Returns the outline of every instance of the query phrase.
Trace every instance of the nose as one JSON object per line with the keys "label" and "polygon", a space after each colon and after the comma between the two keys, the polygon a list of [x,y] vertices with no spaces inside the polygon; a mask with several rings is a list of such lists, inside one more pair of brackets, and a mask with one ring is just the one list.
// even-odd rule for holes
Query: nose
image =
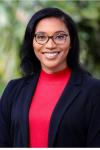
{"label": "nose", "polygon": [[52,39],[50,38],[46,44],[45,47],[49,49],[53,49],[57,46],[56,45]]}

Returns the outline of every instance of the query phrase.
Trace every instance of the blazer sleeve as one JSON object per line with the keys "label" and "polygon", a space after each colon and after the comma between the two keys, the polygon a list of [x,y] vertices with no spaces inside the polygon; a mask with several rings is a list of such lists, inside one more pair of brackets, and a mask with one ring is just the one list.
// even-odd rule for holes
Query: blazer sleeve
{"label": "blazer sleeve", "polygon": [[90,112],[90,114],[88,126],[87,139],[87,146],[85,147],[100,147],[100,81],[97,81],[97,82],[91,89],[90,93],[89,98],[92,104],[91,107],[92,105],[91,109],[91,113],[90,111],[87,115],[87,117]]}
{"label": "blazer sleeve", "polygon": [[5,89],[3,94],[0,100],[0,147],[11,147],[10,132],[10,118],[11,104],[11,100],[10,102],[11,96],[11,92],[13,88],[13,81],[10,81]]}

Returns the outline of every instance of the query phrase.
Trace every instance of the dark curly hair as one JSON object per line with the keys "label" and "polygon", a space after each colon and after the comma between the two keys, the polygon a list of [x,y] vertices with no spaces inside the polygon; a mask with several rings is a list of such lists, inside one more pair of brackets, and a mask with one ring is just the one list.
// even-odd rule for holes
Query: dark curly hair
{"label": "dark curly hair", "polygon": [[67,63],[70,68],[73,69],[79,68],[79,40],[76,25],[75,23],[70,16],[61,10],[57,8],[45,8],[36,12],[31,18],[26,28],[25,34],[23,42],[20,53],[21,55],[21,67],[24,72],[26,75],[31,74],[35,72],[39,72],[41,68],[40,62],[39,61],[35,55],[32,44],[33,39],[35,31],[36,26],[39,21],[44,18],[49,17],[55,17],[59,18],[64,21],[65,24],[69,31],[70,36],[71,40],[71,47],[67,57],[66,60]]}

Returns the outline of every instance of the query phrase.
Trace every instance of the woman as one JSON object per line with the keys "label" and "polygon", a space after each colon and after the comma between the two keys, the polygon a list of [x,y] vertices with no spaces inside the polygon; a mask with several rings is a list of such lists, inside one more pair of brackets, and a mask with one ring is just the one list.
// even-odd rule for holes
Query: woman
{"label": "woman", "polygon": [[99,147],[100,145],[100,88],[100,81],[95,79],[88,73],[82,69],[79,64],[79,41],[75,24],[74,22],[67,14],[56,8],[45,8],[35,13],[32,17],[27,26],[23,43],[21,51],[22,53],[22,67],[26,75],[23,78],[11,81],[7,86],[1,99],[0,104],[0,147]]}

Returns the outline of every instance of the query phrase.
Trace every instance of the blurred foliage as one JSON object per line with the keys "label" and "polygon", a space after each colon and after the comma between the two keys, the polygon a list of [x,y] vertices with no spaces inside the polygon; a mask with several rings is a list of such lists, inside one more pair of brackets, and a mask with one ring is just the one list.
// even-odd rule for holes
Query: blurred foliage
{"label": "blurred foliage", "polygon": [[28,21],[33,14],[38,10],[45,7],[56,7],[61,9],[70,15],[77,24],[78,29],[79,33],[81,51],[80,56],[80,61],[86,69],[92,73],[95,77],[100,78],[100,1],[92,0],[57,0],[27,0],[29,1],[23,0],[0,0],[0,92],[1,94],[5,86],[10,79],[16,78],[21,76],[20,65],[19,52],[21,44],[22,43],[25,30]]}

